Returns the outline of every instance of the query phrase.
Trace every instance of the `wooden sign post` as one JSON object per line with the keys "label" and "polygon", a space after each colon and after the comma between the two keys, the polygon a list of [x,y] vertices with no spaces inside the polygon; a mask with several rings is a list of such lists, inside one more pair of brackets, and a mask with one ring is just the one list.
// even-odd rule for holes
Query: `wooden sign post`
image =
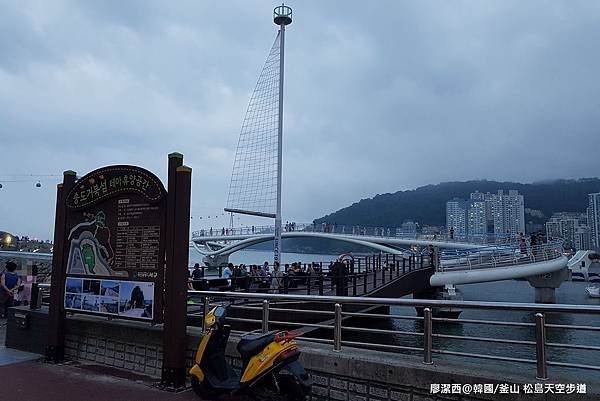
{"label": "wooden sign post", "polygon": [[63,183],[58,185],[55,222],[53,263],[48,338],[47,361],[58,362],[64,359],[65,320],[67,312],[91,314],[115,318],[141,320],[156,324],[164,323],[162,384],[176,390],[185,387],[186,320],[191,182],[191,169],[183,165],[183,156],[177,153],[169,154],[168,193],[159,179],[152,173],[139,167],[127,165],[106,166],[93,171],[78,180],[74,171],[65,171]]}

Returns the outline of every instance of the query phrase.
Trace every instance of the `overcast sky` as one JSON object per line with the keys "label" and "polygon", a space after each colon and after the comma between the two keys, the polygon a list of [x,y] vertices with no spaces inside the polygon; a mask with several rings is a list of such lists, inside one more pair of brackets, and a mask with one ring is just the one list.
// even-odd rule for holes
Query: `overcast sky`
{"label": "overcast sky", "polygon": [[[284,133],[283,220],[310,221],[368,196],[447,181],[483,178],[527,182],[543,179],[597,176],[599,171],[600,117],[600,1],[309,1],[293,2],[294,20],[286,35],[285,129]],[[273,1],[60,1],[0,0],[0,183],[14,174],[59,174],[70,168],[82,175],[100,166],[119,163],[141,165],[164,179],[168,152],[180,151],[193,169],[192,230],[209,223],[219,227],[228,221],[221,213],[226,201],[235,148],[246,106],[278,28],[272,22]],[[0,230],[45,238],[52,238],[57,178],[48,177],[37,190],[32,183],[4,183],[0,193]]]}

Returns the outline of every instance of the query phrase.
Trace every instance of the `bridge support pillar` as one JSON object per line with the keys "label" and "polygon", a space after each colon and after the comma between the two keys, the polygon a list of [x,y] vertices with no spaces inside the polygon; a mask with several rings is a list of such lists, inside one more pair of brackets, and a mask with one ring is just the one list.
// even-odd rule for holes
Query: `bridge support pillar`
{"label": "bridge support pillar", "polygon": [[556,303],[556,298],[555,291],[562,283],[564,281],[568,279],[569,273],[568,268],[563,268],[563,269],[550,273],[543,274],[527,277],[526,279],[535,290],[535,303]]}
{"label": "bridge support pillar", "polygon": [[207,255],[203,257],[203,261],[207,267],[207,268],[212,269],[212,268],[217,269],[221,266],[226,266],[229,262],[229,254],[225,254],[223,255]]}

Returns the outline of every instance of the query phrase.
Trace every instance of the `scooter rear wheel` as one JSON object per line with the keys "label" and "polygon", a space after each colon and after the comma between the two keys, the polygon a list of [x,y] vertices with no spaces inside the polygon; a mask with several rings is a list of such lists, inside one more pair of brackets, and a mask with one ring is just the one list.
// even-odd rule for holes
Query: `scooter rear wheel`
{"label": "scooter rear wheel", "polygon": [[307,397],[305,395],[302,387],[295,377],[288,375],[278,375],[277,379],[279,387],[279,391],[271,384],[267,386],[261,386],[254,389],[251,393],[252,398],[257,401],[305,401]]}
{"label": "scooter rear wheel", "polygon": [[203,382],[200,382],[198,378],[192,375],[191,378],[191,382],[192,388],[196,395],[203,399],[208,400],[214,400],[218,398],[220,394],[213,388],[209,385]]}

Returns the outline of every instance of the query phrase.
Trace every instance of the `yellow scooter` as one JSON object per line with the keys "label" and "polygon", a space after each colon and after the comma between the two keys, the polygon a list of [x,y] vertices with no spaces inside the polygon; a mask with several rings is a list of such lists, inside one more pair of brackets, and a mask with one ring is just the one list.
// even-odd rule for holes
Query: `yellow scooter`
{"label": "yellow scooter", "polygon": [[217,306],[207,314],[205,321],[208,331],[201,340],[195,358],[195,364],[190,370],[192,388],[199,397],[206,399],[214,399],[223,394],[244,394],[260,400],[305,400],[307,395],[310,395],[312,381],[298,360],[300,352],[294,339],[298,334],[276,331],[264,333],[250,333],[243,336],[237,345],[237,349],[242,358],[241,377],[225,359],[225,350],[230,334],[230,326],[225,323],[228,306]]}

